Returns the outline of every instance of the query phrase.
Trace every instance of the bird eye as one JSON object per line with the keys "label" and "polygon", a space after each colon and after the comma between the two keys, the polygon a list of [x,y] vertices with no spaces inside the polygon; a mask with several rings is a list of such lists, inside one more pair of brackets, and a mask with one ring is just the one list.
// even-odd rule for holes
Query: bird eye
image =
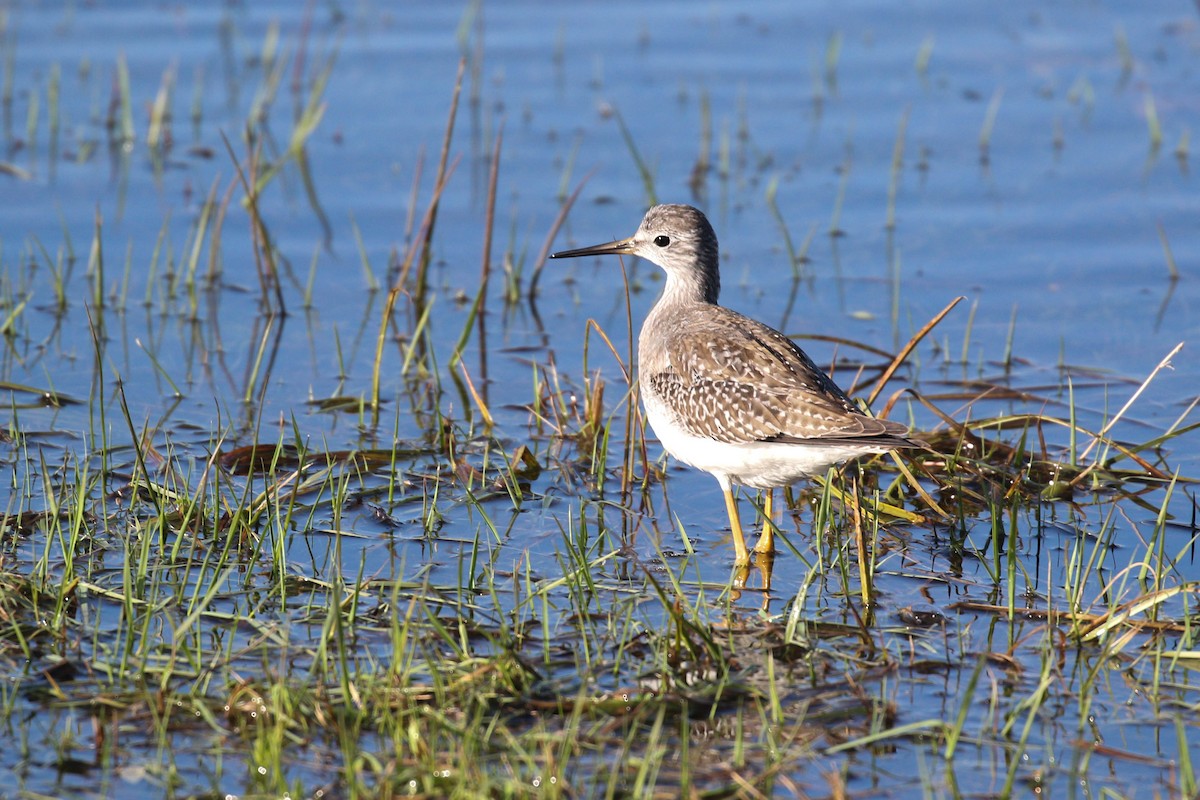
{"label": "bird eye", "polygon": [[655,245],[659,247],[667,247],[670,243],[670,238],[665,235],[659,235],[653,240]]}

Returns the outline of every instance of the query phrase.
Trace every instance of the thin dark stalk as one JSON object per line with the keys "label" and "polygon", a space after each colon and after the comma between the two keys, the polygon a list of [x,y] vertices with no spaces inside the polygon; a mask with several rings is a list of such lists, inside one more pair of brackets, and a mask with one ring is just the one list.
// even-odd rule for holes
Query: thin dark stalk
{"label": "thin dark stalk", "polygon": [[573,206],[585,185],[596,170],[594,169],[584,176],[575,189],[563,204],[549,230],[535,262],[533,273],[530,278],[529,293],[529,298],[536,298],[538,285],[541,273],[549,256],[553,243],[570,210]]}
{"label": "thin dark stalk", "polygon": [[[435,179],[435,194],[439,195],[444,183],[448,178],[447,167],[466,63],[465,59],[460,58],[444,135],[441,153]],[[429,224],[425,226],[421,259],[419,263],[415,293],[418,298],[424,298],[428,288],[428,269],[432,259],[432,239],[436,223],[437,203],[430,205]]]}
{"label": "thin dark stalk", "polygon": [[[261,152],[261,139],[250,153],[249,176],[237,158],[228,137],[221,130],[221,138],[234,165],[246,196],[246,202],[251,221],[251,229],[256,268],[259,278],[262,304],[267,313],[277,313],[284,316],[287,312],[269,235],[259,212],[257,186],[257,166]],[[273,288],[276,306],[272,309],[270,299]]]}
{"label": "thin dark stalk", "polygon": [[500,157],[503,139],[503,125],[502,123],[496,137],[491,159],[484,225],[484,229],[480,283],[481,290],[485,292],[487,287],[490,274],[490,261],[493,236],[497,187],[500,163]]}

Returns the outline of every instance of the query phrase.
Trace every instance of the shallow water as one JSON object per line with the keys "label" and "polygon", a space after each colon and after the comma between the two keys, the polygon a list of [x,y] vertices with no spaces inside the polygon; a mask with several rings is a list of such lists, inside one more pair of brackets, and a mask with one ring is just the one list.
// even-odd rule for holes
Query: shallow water
{"label": "shallow water", "polygon": [[[1099,430],[1179,341],[1189,342],[1113,430],[1116,439],[1145,442],[1187,413],[1200,385],[1195,169],[1186,145],[1200,113],[1196,9],[1172,3],[1090,4],[822,3],[797,12],[794,3],[514,3],[316,6],[258,3],[208,6],[0,4],[3,76],[14,88],[3,119],[5,174],[0,175],[0,263],[12,322],[0,378],[78,398],[80,405],[13,408],[10,427],[45,443],[51,463],[85,461],[144,427],[198,477],[213,448],[292,439],[294,426],[314,449],[389,448],[396,439],[420,451],[402,463],[405,500],[379,516],[370,502],[315,521],[285,544],[294,574],[326,578],[330,569],[458,587],[464,557],[485,526],[467,503],[448,503],[431,538],[420,476],[440,468],[422,447],[433,411],[462,422],[475,412],[450,363],[478,289],[489,150],[504,130],[486,331],[468,338],[462,361],[496,416],[496,437],[510,449],[530,437],[534,378],[552,363],[567,382],[585,383],[585,320],[594,319],[624,356],[630,346],[620,265],[614,260],[550,262],[541,274],[536,299],[503,302],[505,261],[528,281],[565,193],[584,186],[553,249],[590,244],[632,233],[651,198],[620,125],[651,173],[655,199],[703,206],[722,240],[724,303],[798,336],[828,334],[893,352],[956,295],[968,297],[920,349],[905,380],[960,420],[1005,412],[1069,414],[1068,373],[1081,425]],[[496,527],[492,558],[501,570],[532,562],[554,578],[563,535],[584,514],[624,550],[598,576],[617,596],[642,565],[718,595],[729,579],[730,553],[722,500],[711,477],[674,467],[646,518],[630,521],[548,469],[519,512],[505,496],[482,503]],[[943,629],[912,633],[914,646],[967,665],[944,683],[913,681],[894,691],[901,721],[953,717],[978,652],[1004,651],[1025,629],[949,610],[960,599],[999,600],[985,569],[992,520],[979,517],[962,544],[901,526],[880,576],[880,624],[899,627],[898,610],[925,603],[952,617]],[[319,64],[331,62],[322,121],[305,147],[314,193],[292,164],[267,188],[259,207],[285,264],[286,319],[261,317],[249,222],[236,197],[222,225],[220,292],[189,289],[193,229],[212,186],[220,197],[236,176],[220,134],[243,156],[242,124],[270,83],[262,51],[277,23],[282,69],[270,103],[268,157],[284,151]],[[437,217],[427,337],[445,374],[443,393],[425,398],[401,374],[418,309],[401,298],[399,331],[385,349],[381,424],[308,401],[369,394],[376,338],[390,261],[402,258],[429,197],[458,61],[466,53],[469,68],[450,154],[454,167]],[[1102,501],[1078,512],[1050,503],[1021,519],[1029,591],[1054,596],[1079,530],[1112,536],[1111,571],[1119,574],[1153,525],[1160,492],[1145,507]],[[1133,795],[1140,779],[1166,786],[1171,748],[1154,713],[1135,704],[1091,709],[1101,739],[1153,761],[1121,765],[1119,781],[1093,763],[1087,795],[1107,782]],[[781,552],[768,614],[781,613],[821,554],[807,514],[783,527],[796,551]],[[877,795],[942,772],[903,750],[878,757],[852,788]],[[1083,721],[1042,728],[1038,763],[1067,792]],[[94,773],[66,780],[49,760],[15,760],[24,791],[104,793]],[[14,450],[8,509],[42,508],[35,468]],[[654,300],[661,279],[652,264],[628,262],[634,329]],[[128,65],[134,139],[118,142],[106,126],[123,62]],[[155,156],[147,146],[151,110],[164,79],[171,84],[171,147]],[[593,333],[586,364],[605,378],[610,411],[618,411],[624,383],[616,361]],[[1027,397],[963,405],[949,394],[976,378],[1028,391]],[[961,770],[938,791],[996,792],[1008,765]],[[1180,490],[1169,503],[1179,522],[1165,547],[1186,551],[1195,502]],[[104,310],[97,309],[88,258],[98,215],[102,220]],[[1195,432],[1171,445],[1169,463],[1187,477],[1200,471]],[[24,539],[5,544],[6,569],[19,571],[46,543]],[[862,357],[853,347],[804,342],[818,363]],[[903,400],[891,415],[929,431],[939,420]],[[73,252],[64,311],[56,310],[54,266]],[[769,200],[772,194],[796,249],[813,235],[795,270]],[[796,767],[796,779],[807,786],[834,760]],[[894,228],[887,225],[893,162],[899,149]],[[295,92],[292,57],[303,42],[306,68]],[[748,591],[734,606],[753,615],[764,598]],[[120,380],[131,423],[111,403]],[[1188,556],[1178,580],[1196,581],[1200,570]],[[680,521],[697,555],[687,555],[672,521]],[[208,273],[209,245],[197,249],[198,276]],[[1164,238],[1183,277],[1170,281]],[[110,399],[107,418],[95,418],[94,397]],[[204,769],[184,770],[193,787],[204,787]],[[1195,704],[1195,688],[1181,686],[1179,702]],[[1152,145],[1150,117],[1161,125],[1162,143]],[[711,168],[690,182],[699,157]],[[312,307],[303,307],[312,263]]]}

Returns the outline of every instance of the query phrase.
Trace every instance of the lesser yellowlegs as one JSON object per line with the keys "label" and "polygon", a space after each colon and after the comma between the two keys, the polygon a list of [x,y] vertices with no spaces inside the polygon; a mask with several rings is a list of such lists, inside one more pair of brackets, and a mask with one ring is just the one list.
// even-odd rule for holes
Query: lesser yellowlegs
{"label": "lesser yellowlegs", "polygon": [[748,563],[749,558],[732,491],[733,484],[768,490],[764,514],[768,519],[755,551],[769,557],[775,552],[770,519],[771,490],[826,471],[830,466],[858,456],[920,445],[905,437],[905,425],[866,416],[792,340],[770,327],[719,305],[719,255],[716,234],[703,213],[688,205],[656,205],[648,211],[634,236],[608,243],[555,253],[552,258],[613,254],[637,255],[661,267],[667,275],[664,290],[643,324],[638,341],[639,381],[646,417],[666,451],[679,460],[713,475],[721,486],[732,531],[737,565]]}

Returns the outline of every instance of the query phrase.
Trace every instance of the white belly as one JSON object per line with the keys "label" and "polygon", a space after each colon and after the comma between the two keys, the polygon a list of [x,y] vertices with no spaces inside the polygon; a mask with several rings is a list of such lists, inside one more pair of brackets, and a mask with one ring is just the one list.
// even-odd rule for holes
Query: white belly
{"label": "white belly", "polygon": [[822,474],[831,466],[869,452],[886,452],[887,447],[871,450],[859,445],[837,445],[835,441],[824,444],[793,444],[766,442],[732,444],[690,434],[679,425],[672,413],[647,393],[643,392],[643,400],[648,422],[666,451],[678,460],[711,474],[724,486],[738,484],[760,489],[788,486],[802,479]]}

